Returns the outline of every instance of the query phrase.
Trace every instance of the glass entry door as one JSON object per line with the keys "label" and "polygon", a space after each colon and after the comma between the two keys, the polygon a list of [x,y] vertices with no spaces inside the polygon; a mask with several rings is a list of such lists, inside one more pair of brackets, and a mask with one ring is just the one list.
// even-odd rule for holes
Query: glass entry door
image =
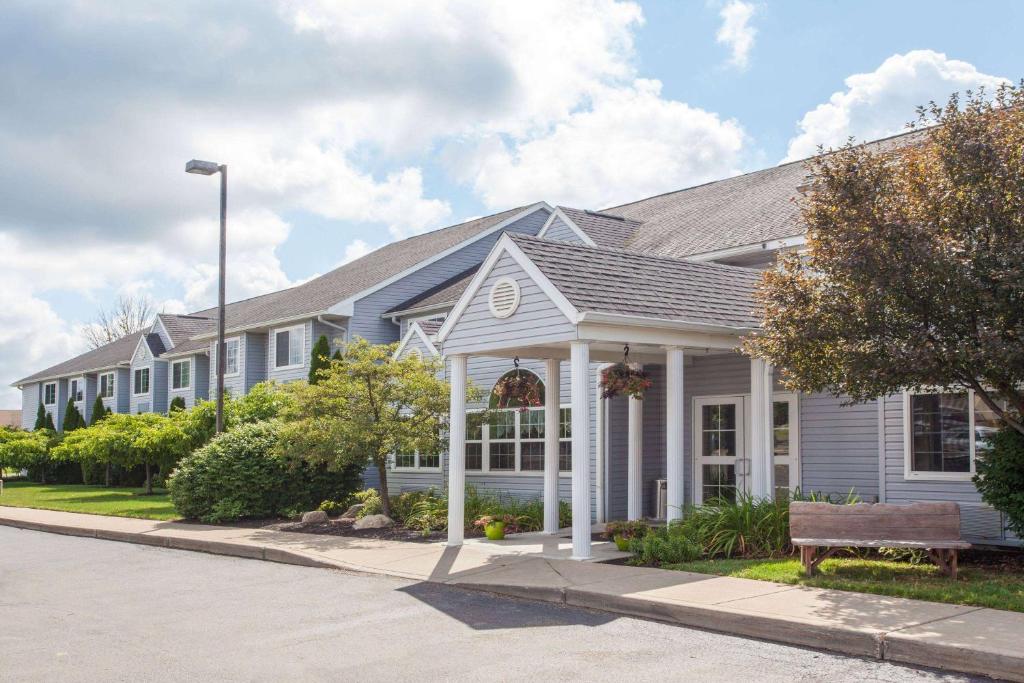
{"label": "glass entry door", "polygon": [[788,498],[799,486],[799,469],[797,421],[797,399],[795,394],[784,394],[776,393],[773,399],[773,440],[774,486],[776,499]]}
{"label": "glass entry door", "polygon": [[735,501],[737,492],[745,489],[744,454],[744,398],[732,397],[696,398],[694,406],[694,474],[695,478],[694,495],[695,503],[709,502],[715,499]]}

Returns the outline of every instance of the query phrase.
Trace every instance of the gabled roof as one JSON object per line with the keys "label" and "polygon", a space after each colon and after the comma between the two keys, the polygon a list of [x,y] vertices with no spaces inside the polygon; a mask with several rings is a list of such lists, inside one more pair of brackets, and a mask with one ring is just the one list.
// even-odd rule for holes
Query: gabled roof
{"label": "gabled roof", "polygon": [[384,315],[391,316],[410,311],[441,307],[452,304],[456,301],[468,285],[479,268],[479,263],[471,267],[434,287],[388,310]]}
{"label": "gabled roof", "polygon": [[510,233],[507,237],[523,253],[580,314],[595,312],[741,329],[756,328],[759,324],[752,294],[762,274],[745,268],[646,255],[628,251],[595,247]]}
{"label": "gabled roof", "polygon": [[18,385],[70,375],[76,373],[112,368],[121,365],[126,365],[130,360],[140,340],[148,332],[139,332],[119,339],[16,381],[13,385]]}
{"label": "gabled roof", "polygon": [[216,321],[215,317],[208,317],[192,315],[159,314],[158,317],[170,337],[173,348],[196,335],[214,328]]}
{"label": "gabled roof", "polygon": [[[312,316],[325,313],[333,306],[408,270],[425,260],[480,235],[530,208],[525,206],[458,224],[388,244],[362,257],[298,286],[230,304],[226,307],[225,328],[231,330]],[[191,314],[195,316],[216,318],[216,307]]]}
{"label": "gabled roof", "polygon": [[[805,228],[801,223],[796,199],[799,195],[799,187],[806,184],[808,172],[805,159],[605,209],[600,212],[643,223],[621,246],[634,251],[678,258],[803,235]],[[912,131],[868,143],[863,146],[877,152],[919,143],[926,131]]]}
{"label": "gabled roof", "polygon": [[418,338],[424,347],[426,347],[435,356],[440,356],[440,352],[438,347],[435,342],[435,334],[440,327],[440,323],[421,321],[415,321],[409,325],[406,333],[399,343],[393,354],[393,358],[399,358],[411,342]]}
{"label": "gabled roof", "polygon": [[597,247],[621,248],[633,235],[641,225],[641,221],[605,213],[559,206],[560,211],[568,218],[594,242]]}

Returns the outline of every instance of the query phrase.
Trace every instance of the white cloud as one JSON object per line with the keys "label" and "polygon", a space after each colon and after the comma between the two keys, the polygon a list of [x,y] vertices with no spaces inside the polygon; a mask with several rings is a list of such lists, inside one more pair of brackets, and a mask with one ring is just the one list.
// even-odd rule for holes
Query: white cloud
{"label": "white cloud", "polygon": [[362,257],[374,250],[369,244],[362,240],[356,239],[346,247],[343,259],[339,265],[342,265]]}
{"label": "white cloud", "polygon": [[525,203],[541,197],[560,204],[586,208],[607,206],[737,173],[744,135],[738,123],[676,101],[662,99],[659,81],[636,80],[631,87],[609,88],[596,95],[591,108],[574,113],[556,125],[549,133],[510,144],[495,139],[459,160],[469,168],[475,188],[489,206],[494,208]]}
{"label": "white cloud", "polygon": [[952,93],[984,86],[990,90],[1007,81],[1003,78],[983,73],[970,63],[949,58],[944,54],[929,50],[917,50],[902,54],[896,54],[888,58],[873,72],[850,75],[845,80],[846,90],[834,92],[827,102],[806,113],[799,123],[800,133],[790,140],[785,162],[815,155],[818,145],[834,148],[843,145],[851,136],[859,140],[871,140],[902,132],[906,123],[914,118],[915,107],[933,101],[944,102]]}
{"label": "white cloud", "polygon": [[731,53],[729,64],[739,69],[746,69],[749,62],[749,54],[754,45],[757,29],[749,23],[756,12],[754,4],[740,0],[730,0],[719,12],[722,24],[716,33],[716,41],[728,47]]}

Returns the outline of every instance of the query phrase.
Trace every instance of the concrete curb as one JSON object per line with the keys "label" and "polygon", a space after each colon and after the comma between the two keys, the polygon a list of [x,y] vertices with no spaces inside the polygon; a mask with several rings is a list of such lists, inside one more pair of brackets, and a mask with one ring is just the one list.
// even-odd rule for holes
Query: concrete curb
{"label": "concrete curb", "polygon": [[[952,644],[917,639],[899,631],[885,633],[817,624],[732,609],[727,606],[658,601],[589,590],[585,587],[566,587],[506,584],[477,581],[467,577],[442,580],[430,579],[426,581],[464,589],[536,601],[568,605],[609,613],[632,616],[734,635],[905,664],[1024,682],[1024,648],[1016,656]],[[12,519],[0,516],[0,525],[35,531],[124,542],[310,567],[420,580],[401,573],[317,559],[309,554],[247,542],[215,541],[141,532],[132,532]]]}

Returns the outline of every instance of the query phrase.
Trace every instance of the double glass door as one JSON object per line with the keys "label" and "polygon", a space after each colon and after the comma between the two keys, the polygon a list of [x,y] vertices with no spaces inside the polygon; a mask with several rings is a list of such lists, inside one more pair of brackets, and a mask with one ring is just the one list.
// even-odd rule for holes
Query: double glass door
{"label": "double glass door", "polygon": [[[694,434],[692,452],[694,456],[694,501],[698,504],[718,499],[735,502],[738,492],[749,490],[750,462],[746,436],[749,431],[748,414],[749,397],[745,396],[696,398],[694,402],[692,425]],[[798,485],[799,481],[796,426],[796,395],[776,395],[773,405],[773,441],[775,492],[777,497],[790,494]]]}

